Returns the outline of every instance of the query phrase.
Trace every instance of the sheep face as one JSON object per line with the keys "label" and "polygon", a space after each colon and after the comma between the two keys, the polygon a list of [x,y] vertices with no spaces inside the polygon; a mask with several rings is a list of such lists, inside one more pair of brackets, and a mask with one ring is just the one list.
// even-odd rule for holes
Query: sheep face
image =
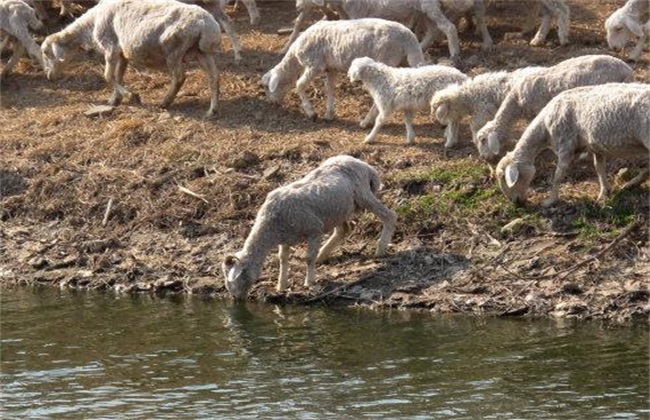
{"label": "sheep face", "polygon": [[276,71],[275,69],[271,69],[261,77],[261,84],[264,86],[267,98],[272,103],[280,103],[288,89],[290,84],[287,78],[282,76],[280,72]]}
{"label": "sheep face", "polygon": [[363,75],[362,74],[365,68],[372,65],[376,62],[374,60],[368,57],[361,57],[353,60],[349,68],[347,73],[349,78],[352,83],[362,80]]}
{"label": "sheep face", "polygon": [[639,23],[635,21],[629,16],[625,14],[623,10],[619,9],[610,16],[605,22],[605,26],[607,33],[607,38],[608,46],[612,49],[623,49],[633,36],[642,37],[643,35],[643,29]]}
{"label": "sheep face", "polygon": [[501,156],[501,139],[498,131],[491,122],[489,122],[479,130],[476,136],[476,145],[479,152],[480,156],[490,163],[496,164]]}
{"label": "sheep face", "polygon": [[224,260],[222,264],[222,269],[225,279],[225,287],[235,300],[240,300],[245,299],[249,291],[256,279],[244,265],[240,259],[234,255],[229,255]]}
{"label": "sheep face", "polygon": [[70,53],[68,49],[61,46],[57,41],[53,40],[48,37],[44,41],[41,47],[43,58],[44,69],[49,80],[54,80],[59,77],[61,73],[68,65],[70,61]]}
{"label": "sheep face", "polygon": [[509,151],[499,162],[496,169],[496,175],[499,186],[501,190],[506,196],[510,200],[516,205],[520,206],[525,204],[529,187],[535,173],[535,167],[532,165],[513,162],[513,154]]}

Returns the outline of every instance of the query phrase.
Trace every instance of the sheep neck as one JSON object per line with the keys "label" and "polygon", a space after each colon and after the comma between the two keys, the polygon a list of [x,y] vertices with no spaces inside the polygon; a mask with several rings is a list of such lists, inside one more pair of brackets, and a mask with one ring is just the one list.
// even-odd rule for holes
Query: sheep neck
{"label": "sheep neck", "polygon": [[251,271],[255,273],[255,278],[258,277],[265,259],[274,247],[278,246],[278,242],[274,239],[270,229],[272,227],[263,222],[261,223],[256,223],[248,236],[242,249],[239,254],[240,259],[248,266]]}
{"label": "sheep neck", "polygon": [[58,34],[58,39],[60,43],[68,45],[77,45],[90,46],[94,45],[93,37],[92,35],[95,24],[95,19],[96,9],[99,6],[96,6],[81,16]]}
{"label": "sheep neck", "polygon": [[[388,72],[376,65],[370,65],[363,70],[365,74],[363,78],[363,84],[364,86],[373,98],[379,96],[379,92],[386,87],[390,85],[391,76]],[[373,81],[370,83],[366,82],[369,80]]]}
{"label": "sheep neck", "polygon": [[537,156],[545,149],[549,147],[549,141],[548,132],[544,123],[543,118],[536,117],[526,129],[517,144],[513,152],[513,161],[520,164],[533,164]]}
{"label": "sheep neck", "polygon": [[[275,69],[278,75],[281,75],[283,82],[281,82],[279,88],[283,91],[296,81],[298,80],[300,71],[301,65],[294,52],[291,49],[282,59],[276,66]],[[294,43],[292,46],[296,44]]]}
{"label": "sheep neck", "polygon": [[510,131],[514,122],[522,116],[522,110],[518,103],[518,99],[512,90],[506,97],[499,108],[494,118],[495,126],[499,132],[504,133]]}

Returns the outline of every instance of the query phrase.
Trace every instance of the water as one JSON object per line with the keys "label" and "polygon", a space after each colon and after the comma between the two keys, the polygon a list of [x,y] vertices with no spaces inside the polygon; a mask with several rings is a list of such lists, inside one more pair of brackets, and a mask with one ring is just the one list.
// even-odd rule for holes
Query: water
{"label": "water", "polygon": [[517,319],[483,319],[400,312],[376,313],[362,310],[284,307],[255,304],[240,305],[198,297],[158,298],[151,296],[117,296],[111,294],[22,288],[1,290],[1,418],[283,418],[373,418],[592,419],[649,419],[649,333],[644,325],[605,330],[599,324]]}

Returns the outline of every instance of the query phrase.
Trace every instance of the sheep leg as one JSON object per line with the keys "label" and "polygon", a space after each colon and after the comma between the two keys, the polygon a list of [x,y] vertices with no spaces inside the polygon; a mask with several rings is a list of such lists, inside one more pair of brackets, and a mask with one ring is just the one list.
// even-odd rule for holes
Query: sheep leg
{"label": "sheep leg", "polygon": [[301,100],[303,109],[305,113],[309,118],[314,119],[316,118],[316,114],[305,90],[316,76],[318,72],[312,68],[306,68],[301,76],[296,83],[296,89],[299,96]]}
{"label": "sheep leg", "polygon": [[289,266],[288,262],[290,254],[291,248],[287,245],[279,245],[278,257],[280,266],[279,271],[279,275],[278,282],[276,288],[278,292],[284,291],[288,285],[288,272]]}
{"label": "sheep leg", "polygon": [[216,115],[218,109],[219,87],[219,73],[214,56],[208,55],[200,55],[198,59],[199,63],[207,75],[209,81],[211,92],[211,100],[209,109],[206,114],[207,119]]}
{"label": "sheep leg", "polygon": [[316,259],[316,264],[321,263],[327,259],[328,259],[332,252],[341,244],[348,233],[350,229],[348,224],[349,223],[345,222],[335,228],[333,233],[325,244],[321,248]]}
{"label": "sheep leg", "polygon": [[624,190],[628,189],[632,187],[641,184],[647,177],[648,179],[649,172],[648,168],[644,168],[639,174],[624,184],[621,188]]}
{"label": "sheep leg", "polygon": [[548,10],[544,9],[542,21],[538,30],[536,34],[533,39],[530,43],[531,46],[538,46],[542,45],[545,41],[550,29],[551,18],[550,14]]}
{"label": "sheep leg", "polygon": [[432,2],[428,10],[425,11],[429,18],[434,21],[439,29],[444,32],[448,40],[448,46],[451,58],[454,58],[460,54],[460,48],[457,29],[455,25],[445,17],[438,2]]}
{"label": "sheep leg", "polygon": [[593,156],[594,164],[597,174],[599,182],[600,188],[599,194],[596,201],[603,202],[609,195],[611,191],[611,188],[606,175],[606,159],[604,156],[594,153]]}
{"label": "sheep leg", "polygon": [[459,121],[448,121],[447,128],[446,126],[445,133],[446,141],[444,146],[447,150],[453,148],[458,144]]}
{"label": "sheep leg", "polygon": [[260,13],[256,5],[255,0],[242,0],[248,12],[251,25],[256,25],[259,23],[260,19]]}
{"label": "sheep leg", "polygon": [[383,227],[379,241],[377,242],[377,246],[375,254],[377,256],[382,256],[386,253],[387,249],[396,227],[397,215],[382,203],[370,190],[363,192],[357,199],[357,205],[362,208],[369,211],[377,216],[382,221]]}
{"label": "sheep leg", "polygon": [[120,104],[123,96],[126,95],[131,95],[136,101],[140,99],[135,95],[133,94],[121,84],[126,68],[126,61],[119,52],[108,52],[105,57],[105,66],[104,77],[108,85],[113,88],[112,94],[108,101],[109,105],[115,106]]}
{"label": "sheep leg", "polygon": [[406,128],[406,134],[407,144],[411,145],[412,144],[414,143],[415,136],[415,132],[413,126],[413,112],[411,111],[405,111],[404,114],[404,120]]}
{"label": "sheep leg", "polygon": [[238,35],[234,29],[232,19],[225,13],[219,11],[218,16],[219,17],[218,22],[223,28],[227,35],[230,40],[233,49],[235,62],[238,63],[241,61],[241,44]]}
{"label": "sheep leg", "polygon": [[14,51],[11,57],[0,73],[0,76],[3,77],[7,76],[18,62],[25,54],[25,48],[18,42],[13,42]]}
{"label": "sheep leg", "polygon": [[330,121],[334,119],[335,99],[335,95],[336,73],[332,71],[326,71],[326,81],[325,83],[327,99],[326,102],[326,111],[323,119]]}
{"label": "sheep leg", "polygon": [[[481,48],[484,50],[488,50],[492,48],[493,42],[488,30],[485,18],[485,3],[481,0],[476,0],[474,3],[474,14],[476,18],[478,28],[482,36],[483,43]],[[472,22],[471,16],[468,22]]]}
{"label": "sheep leg", "polygon": [[171,78],[171,84],[161,104],[162,108],[168,108],[174,100],[177,94],[185,81],[185,74],[182,68],[181,62],[181,58],[172,55],[167,58],[167,62],[168,68]]}
{"label": "sheep leg", "polygon": [[555,203],[558,199],[559,193],[559,187],[560,183],[564,178],[569,166],[571,160],[566,155],[560,154],[558,156],[558,161],[555,173],[552,181],[552,185],[550,193],[549,198],[545,200],[541,205],[545,207],[549,207]]}
{"label": "sheep leg", "polygon": [[306,287],[311,287],[315,282],[315,265],[319,251],[319,246],[321,238],[319,235],[308,239],[307,244],[307,254],[306,258],[307,266],[307,271],[305,280],[304,285]]}
{"label": "sheep leg", "polygon": [[373,128],[366,138],[365,137],[364,143],[373,143],[376,139],[379,130],[384,123],[387,118],[383,110],[378,108],[378,113],[375,119],[375,123]]}
{"label": "sheep leg", "polygon": [[292,43],[297,39],[304,24],[308,14],[306,10],[302,10],[298,15],[295,21],[293,29],[289,39],[281,51],[283,54],[287,52]]}
{"label": "sheep leg", "polygon": [[374,102],[371,108],[365,117],[360,123],[360,127],[365,128],[369,126],[371,122],[375,120],[378,114],[378,110],[376,104],[375,106]]}
{"label": "sheep leg", "polygon": [[560,8],[559,13],[556,18],[557,18],[557,24],[558,36],[560,45],[568,45],[569,41],[570,12],[569,9],[564,3],[558,2],[556,7]]}

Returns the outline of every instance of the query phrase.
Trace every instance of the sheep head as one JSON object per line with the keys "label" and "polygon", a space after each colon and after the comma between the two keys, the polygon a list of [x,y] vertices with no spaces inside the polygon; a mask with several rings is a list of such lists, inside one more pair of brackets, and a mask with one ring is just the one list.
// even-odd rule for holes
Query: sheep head
{"label": "sheep head", "polygon": [[271,103],[280,103],[289,87],[289,81],[287,77],[283,77],[282,73],[274,68],[263,75],[261,79],[261,83],[265,90],[267,98]]}
{"label": "sheep head", "polygon": [[222,263],[222,269],[225,279],[225,284],[226,288],[235,300],[241,300],[245,298],[256,279],[251,273],[251,271],[241,259],[236,255],[227,255]]}
{"label": "sheep head", "polygon": [[70,49],[60,43],[55,34],[46,38],[41,45],[41,50],[43,57],[44,68],[48,79],[51,80],[55,80],[70,62]]}
{"label": "sheep head", "polygon": [[361,80],[363,69],[369,66],[371,66],[376,62],[372,58],[368,57],[362,57],[358,58],[355,58],[352,62],[348,70],[348,76],[351,82],[355,82]]}
{"label": "sheep head", "polygon": [[460,84],[455,84],[448,86],[434,94],[430,102],[430,107],[431,115],[435,117],[441,124],[447,124],[450,119],[460,120],[463,116],[461,111],[457,109],[459,100],[458,92],[460,88]]}
{"label": "sheep head", "polygon": [[633,36],[642,37],[643,35],[643,29],[639,23],[637,22],[622,9],[617,9],[605,22],[605,26],[607,33],[607,38],[608,46],[612,49],[623,49],[625,46]]}
{"label": "sheep head", "polygon": [[476,145],[479,152],[480,156],[490,163],[496,164],[502,155],[502,137],[500,131],[496,128],[494,123],[490,121],[479,130],[476,135]]}
{"label": "sheep head", "polygon": [[528,190],[535,173],[535,169],[534,165],[513,161],[513,152],[508,152],[499,162],[496,169],[496,175],[499,186],[501,190],[506,196],[510,200],[518,206],[525,204]]}

